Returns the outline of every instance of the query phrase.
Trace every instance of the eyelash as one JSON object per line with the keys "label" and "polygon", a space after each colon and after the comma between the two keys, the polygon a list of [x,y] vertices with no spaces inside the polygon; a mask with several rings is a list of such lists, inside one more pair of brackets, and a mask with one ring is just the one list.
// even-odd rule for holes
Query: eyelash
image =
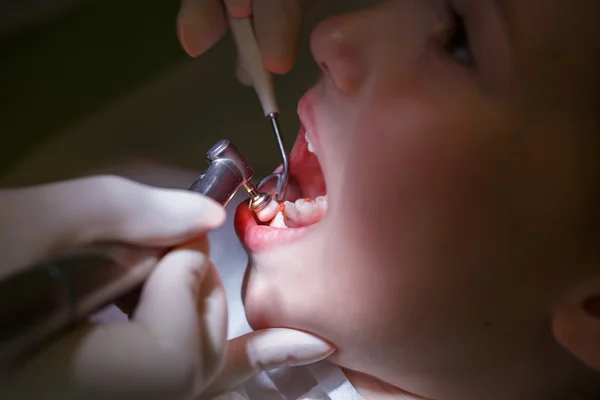
{"label": "eyelash", "polygon": [[455,10],[451,10],[453,22],[452,26],[448,33],[444,47],[444,49],[448,54],[451,57],[460,64],[469,67],[474,67],[476,63],[475,57],[470,45],[466,26],[463,19]]}

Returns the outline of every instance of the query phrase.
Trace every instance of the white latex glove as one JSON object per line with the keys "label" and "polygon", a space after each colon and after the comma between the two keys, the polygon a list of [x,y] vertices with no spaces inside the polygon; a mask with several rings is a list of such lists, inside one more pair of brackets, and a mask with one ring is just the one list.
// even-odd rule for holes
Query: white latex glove
{"label": "white latex glove", "polygon": [[0,278],[20,268],[28,266],[71,248],[92,242],[110,240],[137,245],[156,246],[171,246],[182,243],[203,232],[216,228],[224,222],[226,215],[224,208],[210,198],[189,191],[154,188],[115,176],[98,176],[17,189],[0,189]]}
{"label": "white latex glove", "polygon": [[[272,73],[286,73],[291,69],[296,59],[301,28],[307,12],[314,10],[314,6],[325,0],[225,0],[227,10],[232,18],[246,18],[252,16],[255,31],[265,66]],[[180,42],[187,53],[193,57],[199,56],[215,45],[226,32],[228,27],[221,0],[182,0],[178,18],[178,33]],[[244,83],[249,84],[244,72],[238,65],[238,79]]]}
{"label": "white latex glove", "polygon": [[170,246],[188,240],[187,244],[181,245],[163,257],[144,286],[140,300],[130,322],[106,325],[84,324],[57,339],[25,364],[2,389],[9,399],[166,399],[170,400],[204,398],[238,384],[266,368],[315,362],[331,354],[333,350],[329,344],[309,334],[285,329],[277,329],[254,332],[236,339],[228,347],[226,297],[218,275],[210,260],[207,237],[201,233],[221,224],[226,217],[223,208],[208,198],[190,192],[152,188],[115,177],[97,177],[30,188],[0,191],[0,233],[1,265],[5,274],[45,258],[60,250],[99,240],[114,240],[137,244]]}

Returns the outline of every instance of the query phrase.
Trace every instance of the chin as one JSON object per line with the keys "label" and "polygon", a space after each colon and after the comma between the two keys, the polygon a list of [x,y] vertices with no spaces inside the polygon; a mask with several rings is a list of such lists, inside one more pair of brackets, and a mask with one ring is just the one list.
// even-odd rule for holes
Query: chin
{"label": "chin", "polygon": [[[306,328],[303,315],[314,312],[314,305],[303,296],[303,292],[289,282],[294,282],[293,271],[304,270],[301,265],[294,265],[278,262],[282,260],[281,253],[288,253],[282,248],[278,255],[268,251],[258,254],[249,252],[249,261],[246,269],[242,286],[242,299],[246,314],[247,321],[254,330],[277,327],[295,328],[297,329]],[[291,251],[287,254],[296,254]]]}

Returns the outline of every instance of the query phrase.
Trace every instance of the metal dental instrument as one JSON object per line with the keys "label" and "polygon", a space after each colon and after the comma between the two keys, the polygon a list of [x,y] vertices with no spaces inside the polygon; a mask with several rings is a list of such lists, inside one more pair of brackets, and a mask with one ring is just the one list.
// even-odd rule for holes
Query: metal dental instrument
{"label": "metal dental instrument", "polygon": [[224,206],[226,206],[238,190],[243,187],[250,197],[250,202],[249,206],[252,211],[257,212],[261,210],[267,206],[272,199],[268,194],[260,192],[250,181],[253,175],[253,171],[251,167],[241,155],[235,146],[229,140],[221,140],[211,147],[206,155],[206,159],[209,164],[209,168],[203,172],[197,180],[192,185],[189,190],[200,193],[212,198]]}
{"label": "metal dental instrument", "polygon": [[278,149],[282,159],[282,171],[278,173],[274,173],[266,177],[259,183],[258,187],[260,188],[273,179],[277,180],[275,199],[280,202],[284,200],[289,178],[289,160],[283,142],[279,127],[278,120],[279,111],[275,97],[272,77],[265,67],[261,56],[259,48],[251,22],[249,18],[243,19],[236,19],[229,17],[229,23],[241,63],[252,82],[254,88],[258,96],[265,115],[272,127],[277,143]]}
{"label": "metal dental instrument", "polygon": [[[91,314],[135,291],[141,287],[160,259],[169,250],[162,248],[145,248],[107,243],[80,248],[62,255],[53,260],[33,266],[0,282],[0,378],[29,356],[54,335],[83,320]],[[250,196],[250,209],[256,212],[267,206],[271,200],[269,195],[260,192],[249,182],[254,172],[232,143],[222,139],[210,149],[206,156],[209,166],[189,189],[209,196],[224,206],[228,204],[238,189],[243,187]]]}

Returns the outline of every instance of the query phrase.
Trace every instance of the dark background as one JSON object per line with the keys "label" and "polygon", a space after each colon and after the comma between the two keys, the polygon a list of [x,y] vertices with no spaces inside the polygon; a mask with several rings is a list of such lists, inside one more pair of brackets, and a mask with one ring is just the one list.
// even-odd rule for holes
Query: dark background
{"label": "dark background", "polygon": [[[55,180],[118,169],[119,165],[135,162],[156,163],[197,170],[204,167],[203,153],[218,139],[227,138],[235,142],[254,167],[257,175],[267,174],[280,163],[269,125],[264,119],[254,91],[239,84],[234,78],[235,47],[228,36],[199,59],[190,59],[180,47],[176,34],[176,18],[179,6],[179,0],[0,0],[0,131],[2,139],[0,146],[0,186],[15,186]],[[281,122],[287,149],[291,148],[299,125],[296,114],[297,101],[316,79],[318,71],[309,53],[308,40],[312,22],[307,26],[296,65],[290,73],[274,79],[281,113]],[[342,8],[351,8],[373,0],[331,2],[323,16]]]}

